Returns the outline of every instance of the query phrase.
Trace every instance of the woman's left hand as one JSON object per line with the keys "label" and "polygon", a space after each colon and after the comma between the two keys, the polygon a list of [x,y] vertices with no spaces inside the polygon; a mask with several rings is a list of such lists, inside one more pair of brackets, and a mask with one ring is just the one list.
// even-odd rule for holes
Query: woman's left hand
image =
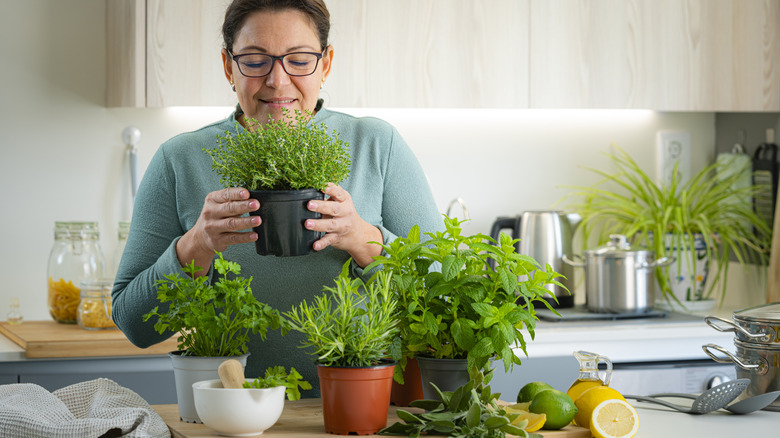
{"label": "woman's left hand", "polygon": [[350,254],[357,264],[364,267],[373,261],[373,257],[381,254],[381,245],[367,243],[373,241],[382,243],[383,237],[381,231],[376,227],[363,220],[356,211],[350,194],[340,186],[331,183],[323,192],[330,197],[325,200],[310,200],[307,206],[310,211],[317,212],[323,215],[323,219],[308,219],[305,223],[306,229],[327,233],[313,244],[314,250],[319,251],[329,246],[346,251]]}

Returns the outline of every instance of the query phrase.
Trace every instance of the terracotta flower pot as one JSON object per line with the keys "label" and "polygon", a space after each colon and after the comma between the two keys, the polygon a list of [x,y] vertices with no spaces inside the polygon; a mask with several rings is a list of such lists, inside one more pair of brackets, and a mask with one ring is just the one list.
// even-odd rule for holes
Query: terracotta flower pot
{"label": "terracotta flower pot", "polygon": [[406,368],[403,373],[404,384],[400,384],[394,381],[392,382],[391,404],[401,407],[408,407],[412,401],[424,398],[423,394],[420,369],[416,358],[411,358],[407,360]]}
{"label": "terracotta flower pot", "polygon": [[319,377],[325,429],[327,433],[342,435],[347,435],[351,433],[359,435],[371,435],[386,427],[395,362],[391,362],[371,367],[329,367],[318,365],[318,377]]}

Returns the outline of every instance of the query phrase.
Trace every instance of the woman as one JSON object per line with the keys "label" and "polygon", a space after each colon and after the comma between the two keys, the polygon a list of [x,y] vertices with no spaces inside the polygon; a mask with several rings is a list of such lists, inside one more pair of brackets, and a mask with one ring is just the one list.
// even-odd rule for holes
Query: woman
{"label": "woman", "polygon": [[[417,223],[424,232],[440,229],[443,224],[418,161],[395,129],[385,122],[372,118],[357,118],[324,109],[318,93],[330,71],[335,49],[328,44],[329,14],[322,0],[234,0],[227,10],[223,27],[224,48],[222,54],[225,74],[239,101],[234,113],[224,120],[175,137],[163,144],[153,158],[139,187],[130,234],[113,289],[113,319],[133,343],[143,348],[170,337],[155,333],[152,320],[144,324],[141,316],[157,305],[155,281],[173,273],[184,274],[181,267],[194,260],[197,266],[210,267],[216,250],[242,266],[242,275],[253,277],[252,289],[258,299],[284,312],[304,300],[322,292],[323,285],[331,285],[344,262],[351,257],[356,276],[382,249],[370,241],[391,241],[398,235],[404,235]],[[245,188],[221,189],[218,176],[211,169],[211,158],[201,149],[216,146],[217,134],[236,130],[236,121],[245,128],[247,117],[262,121],[282,117],[282,109],[312,111],[314,124],[323,123],[351,146],[351,175],[340,185],[330,185],[325,191],[329,199],[309,202],[308,209],[323,214],[323,219],[306,221],[306,228],[326,233],[314,245],[314,252],[306,256],[281,258],[256,255],[253,243],[258,237],[250,228],[260,225],[260,217],[245,214],[259,208],[258,201],[249,199]],[[282,338],[278,332],[271,332],[265,342],[254,338],[250,345],[246,376],[262,376],[266,368],[273,365],[294,366],[316,387],[307,395],[318,396],[316,369],[308,353],[300,349],[300,335],[291,333]],[[303,71],[301,65],[312,65]]]}

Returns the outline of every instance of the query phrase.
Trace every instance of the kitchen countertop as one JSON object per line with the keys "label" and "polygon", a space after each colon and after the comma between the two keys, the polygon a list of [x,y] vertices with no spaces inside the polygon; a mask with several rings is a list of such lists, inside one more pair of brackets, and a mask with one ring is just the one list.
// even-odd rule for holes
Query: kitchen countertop
{"label": "kitchen countertop", "polygon": [[142,349],[133,345],[120,330],[86,330],[74,324],[61,324],[50,320],[48,321],[28,321],[13,325],[6,322],[0,322],[0,362],[10,362],[30,359],[89,358],[133,356],[161,356],[175,350],[177,344],[175,336],[148,348]]}
{"label": "kitchen countertop", "polygon": [[[780,418],[780,412],[760,411],[745,415],[734,415],[723,410],[703,415],[690,415],[662,407],[647,407],[640,403],[632,403],[637,409],[641,425],[635,438],[740,437],[776,436]],[[303,420],[321,415],[321,410],[313,399],[287,403],[279,423],[265,432],[262,436],[300,436],[323,437],[334,436],[325,433],[324,426],[320,428]],[[152,407],[163,417],[171,429],[173,438],[210,437],[217,437],[213,430],[204,425],[181,422],[178,418],[178,411],[176,405],[156,405]],[[312,405],[309,411],[299,422],[298,426],[292,426],[284,420],[285,413],[290,414],[289,403]],[[548,438],[553,438],[557,436],[591,436],[584,429],[568,426],[569,434],[552,431],[538,431]],[[394,413],[395,407],[391,407],[388,425],[395,421]],[[290,427],[300,428],[292,431]]]}
{"label": "kitchen countertop", "polygon": [[[537,324],[536,338],[527,345],[528,356],[532,358],[570,356],[574,350],[583,350],[597,352],[608,357],[614,362],[635,362],[710,359],[701,349],[702,344],[714,343],[733,350],[734,333],[723,333],[715,330],[704,322],[704,317],[700,315],[688,315],[670,312],[664,317],[609,320],[555,321],[540,320]],[[517,350],[519,357],[525,357],[521,350]],[[721,315],[726,311],[712,312]]]}
{"label": "kitchen countertop", "polygon": [[[703,359],[708,359],[701,349],[701,345],[708,343],[718,344],[733,351],[733,333],[721,333],[708,326],[701,316],[688,316],[683,318],[666,318],[634,319],[610,321],[584,321],[560,322],[538,321],[535,340],[527,339],[528,343],[527,349],[529,357],[548,357],[571,356],[572,352],[578,350],[594,351],[611,358],[613,362],[634,362]],[[25,360],[25,349],[0,334],[0,362]],[[522,358],[526,356],[517,348],[516,353]],[[725,311],[721,311],[717,314],[731,315]],[[64,327],[73,330],[75,326]]]}

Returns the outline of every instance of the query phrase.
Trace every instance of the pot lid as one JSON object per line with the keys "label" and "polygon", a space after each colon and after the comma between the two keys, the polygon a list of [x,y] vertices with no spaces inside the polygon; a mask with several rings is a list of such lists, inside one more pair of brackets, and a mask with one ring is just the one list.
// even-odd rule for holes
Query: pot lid
{"label": "pot lid", "polygon": [[780,323],[780,302],[775,303],[771,303],[734,311],[733,316],[735,321],[757,322],[770,323]]}
{"label": "pot lid", "polygon": [[626,236],[619,234],[611,234],[609,237],[609,241],[603,246],[590,250],[583,251],[586,255],[595,256],[619,258],[622,257],[634,257],[637,255],[648,255],[653,256],[654,252],[645,248],[641,248],[633,249],[628,242]]}

